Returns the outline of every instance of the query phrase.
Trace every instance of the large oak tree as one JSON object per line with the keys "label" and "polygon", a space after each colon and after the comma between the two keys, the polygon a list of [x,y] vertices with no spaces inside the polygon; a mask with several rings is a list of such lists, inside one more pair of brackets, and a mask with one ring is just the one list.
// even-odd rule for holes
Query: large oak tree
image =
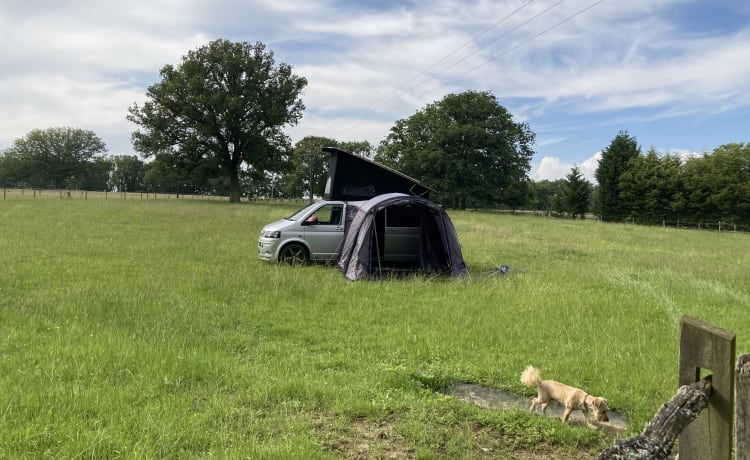
{"label": "large oak tree", "polygon": [[230,202],[240,202],[240,176],[242,171],[274,170],[290,147],[290,139],[281,131],[284,126],[297,124],[305,107],[299,95],[307,84],[306,79],[295,75],[288,64],[275,65],[273,54],[260,42],[253,44],[216,40],[186,54],[179,66],[166,65],[161,70],[161,81],[149,87],[147,93],[148,100],[141,106],[135,104],[129,108],[128,119],[142,128],[132,133],[134,148],[147,157],[160,154],[203,158],[221,171],[229,181]]}
{"label": "large oak tree", "polygon": [[526,174],[530,168],[530,162],[535,135],[525,123],[514,122],[508,110],[499,104],[495,96],[487,92],[467,91],[460,94],[451,94],[419,111],[407,119],[398,120],[388,136],[380,145],[376,159],[437,189],[436,199],[452,207],[508,205],[515,208],[528,198],[529,191]]}

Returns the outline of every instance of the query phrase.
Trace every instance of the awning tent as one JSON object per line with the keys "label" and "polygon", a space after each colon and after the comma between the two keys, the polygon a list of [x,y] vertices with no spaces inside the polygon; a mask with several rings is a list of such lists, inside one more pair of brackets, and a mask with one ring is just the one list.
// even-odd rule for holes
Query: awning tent
{"label": "awning tent", "polygon": [[468,269],[463,258],[461,249],[454,226],[442,206],[425,198],[398,193],[387,193],[362,202],[350,202],[347,208],[344,239],[341,244],[338,267],[348,279],[353,280],[383,273],[383,267],[379,262],[379,250],[378,225],[382,225],[382,221],[376,218],[378,213],[391,206],[402,206],[409,205],[420,218],[420,241],[418,269],[425,273],[444,273],[454,277],[468,275]]}

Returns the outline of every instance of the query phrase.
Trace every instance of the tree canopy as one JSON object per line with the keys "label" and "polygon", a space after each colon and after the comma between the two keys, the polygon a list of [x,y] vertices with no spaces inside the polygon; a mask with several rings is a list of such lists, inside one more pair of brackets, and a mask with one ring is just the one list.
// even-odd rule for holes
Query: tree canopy
{"label": "tree canopy", "polygon": [[313,202],[313,197],[322,195],[327,178],[329,155],[321,150],[325,146],[337,146],[338,142],[330,138],[314,136],[307,136],[296,143],[291,156],[291,163],[285,176],[286,192],[293,196],[302,196],[307,195],[309,200]]}
{"label": "tree canopy", "polygon": [[107,183],[109,166],[105,157],[107,150],[106,145],[94,132],[78,128],[66,127],[52,127],[54,128],[32,130],[25,137],[15,140],[11,147],[4,151],[0,161],[0,180],[9,184],[43,188],[47,187],[60,189],[69,188],[104,189]]}
{"label": "tree canopy", "polygon": [[703,220],[726,221],[737,223],[750,223],[750,144],[733,143],[720,146],[711,153],[687,162],[684,167],[684,213],[695,219]]}
{"label": "tree canopy", "polygon": [[317,196],[323,195],[328,177],[329,154],[322,151],[322,147],[337,147],[346,151],[369,158],[372,154],[373,149],[369,141],[351,141],[341,142],[331,138],[316,136],[307,136],[297,142],[294,147],[287,167],[282,175],[286,193],[291,196],[307,196],[311,202]]}
{"label": "tree canopy", "polygon": [[141,191],[144,187],[144,177],[146,169],[146,164],[136,156],[132,155],[122,155],[113,158],[113,168],[110,180],[110,184],[114,190],[122,192]]}
{"label": "tree canopy", "polygon": [[681,162],[679,158],[673,155],[659,156],[653,147],[644,155],[638,155],[630,159],[626,168],[620,176],[619,187],[619,195],[623,210],[628,218],[636,218],[652,222],[665,219],[676,218],[680,192],[682,188]]}
{"label": "tree canopy", "polygon": [[256,171],[273,170],[279,167],[283,155],[290,147],[290,140],[282,131],[283,126],[296,124],[301,117],[304,107],[300,95],[307,83],[307,79],[294,75],[290,65],[283,63],[276,65],[272,54],[260,41],[253,45],[246,42],[234,43],[227,40],[216,40],[186,54],[178,68],[168,64],[162,68],[160,74],[162,80],[148,88],[147,101],[141,106],[135,104],[129,108],[128,119],[140,127],[132,136],[134,148],[146,156],[164,154],[209,162],[228,180],[230,201],[238,202],[240,198],[240,177],[243,171],[252,170]]}
{"label": "tree canopy", "polygon": [[525,123],[514,122],[508,110],[499,104],[495,96],[487,92],[468,91],[460,94],[450,94],[439,101],[428,105],[407,119],[398,120],[387,137],[379,146],[375,159],[421,181],[437,190],[436,199],[454,207],[511,205],[518,201],[519,194],[528,197],[529,190],[525,182],[533,152],[534,134]]}

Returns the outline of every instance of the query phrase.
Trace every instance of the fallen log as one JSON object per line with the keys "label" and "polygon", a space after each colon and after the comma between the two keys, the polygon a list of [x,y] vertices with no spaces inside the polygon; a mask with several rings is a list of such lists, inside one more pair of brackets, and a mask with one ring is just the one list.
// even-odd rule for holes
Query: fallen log
{"label": "fallen log", "polygon": [[711,375],[691,385],[685,385],[679,388],[677,394],[660,408],[641,434],[625,440],[617,441],[615,445],[601,452],[597,460],[656,460],[667,459],[676,440],[684,428],[697,418],[701,411],[707,407],[711,390]]}

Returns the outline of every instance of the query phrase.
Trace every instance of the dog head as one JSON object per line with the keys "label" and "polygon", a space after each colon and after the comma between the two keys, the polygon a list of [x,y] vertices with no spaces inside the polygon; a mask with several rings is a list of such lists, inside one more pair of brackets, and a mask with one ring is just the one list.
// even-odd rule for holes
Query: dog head
{"label": "dog head", "polygon": [[596,420],[600,422],[609,422],[608,413],[608,408],[607,399],[600,397],[591,397],[591,405]]}

